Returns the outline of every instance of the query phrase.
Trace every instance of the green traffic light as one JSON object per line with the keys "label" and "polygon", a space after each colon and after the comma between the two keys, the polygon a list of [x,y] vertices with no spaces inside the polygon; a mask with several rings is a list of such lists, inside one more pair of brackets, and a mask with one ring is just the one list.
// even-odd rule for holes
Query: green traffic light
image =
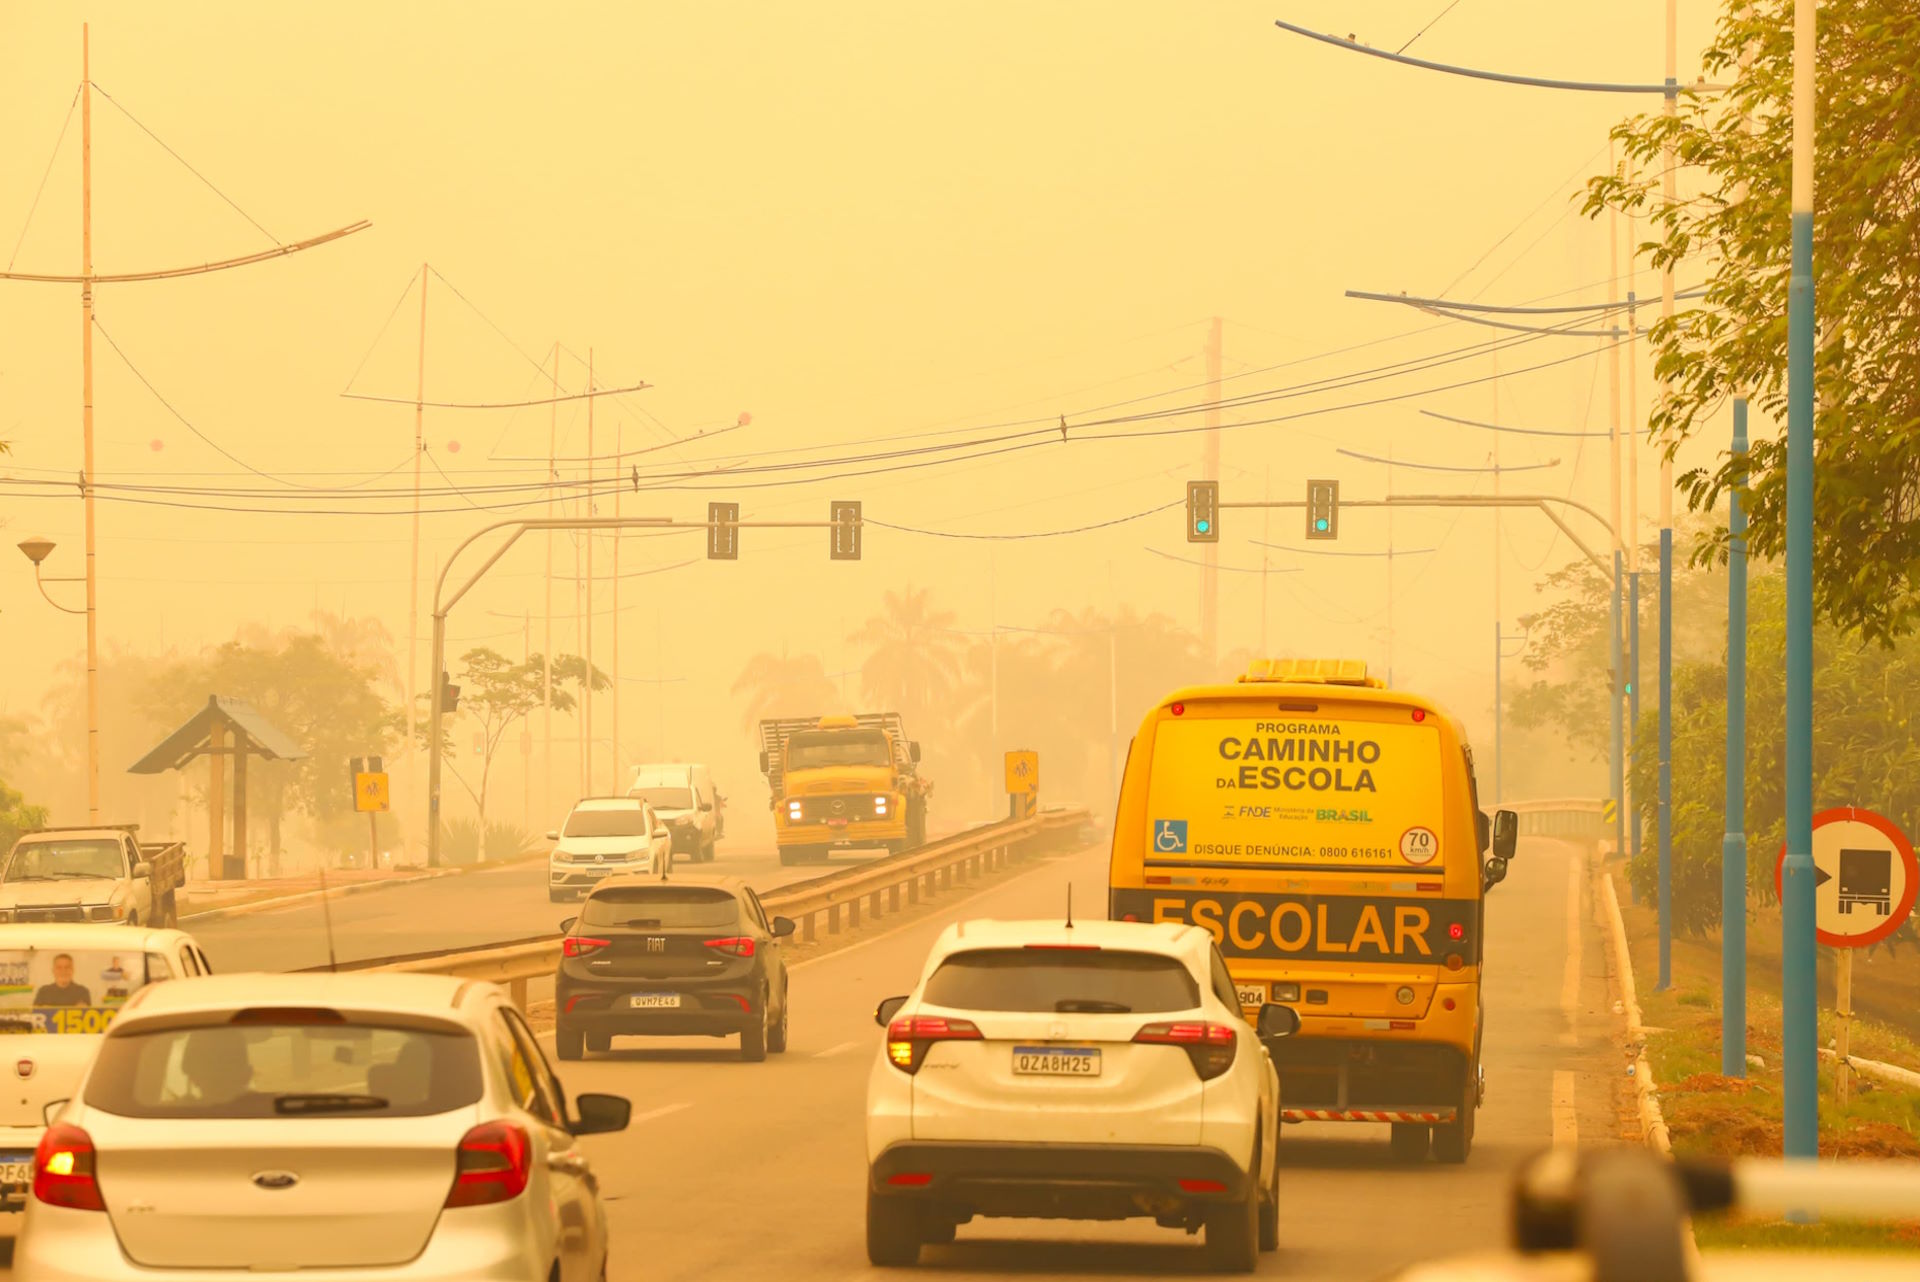
{"label": "green traffic light", "polygon": [[1326,518],[1320,518],[1316,520],[1316,529],[1322,531],[1328,529],[1329,524]]}
{"label": "green traffic light", "polygon": [[1206,519],[1200,519],[1195,522],[1195,527],[1197,532],[1203,534],[1208,533],[1211,528],[1211,522]]}

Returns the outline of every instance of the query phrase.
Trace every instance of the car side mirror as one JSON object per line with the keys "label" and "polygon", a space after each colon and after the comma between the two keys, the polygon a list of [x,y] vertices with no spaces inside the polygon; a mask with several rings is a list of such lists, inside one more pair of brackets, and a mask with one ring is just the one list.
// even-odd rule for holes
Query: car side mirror
{"label": "car side mirror", "polygon": [[887,1028],[909,999],[905,995],[886,998],[875,1009],[875,1023],[882,1028]]}
{"label": "car side mirror", "polygon": [[70,1102],[68,1098],[60,1098],[48,1102],[43,1108],[43,1125],[51,1126],[61,1110]]}
{"label": "car side mirror", "polygon": [[1289,1038],[1298,1033],[1301,1023],[1299,1014],[1293,1007],[1269,1002],[1261,1006],[1257,1015],[1256,1032],[1263,1041]]}
{"label": "car side mirror", "polygon": [[774,916],[771,921],[771,932],[775,938],[784,938],[792,936],[796,932],[797,926],[792,919],[782,916]]}
{"label": "car side mirror", "polygon": [[911,761],[918,764],[921,760],[921,744],[917,741],[911,741],[909,744],[909,754]]}
{"label": "car side mirror", "polygon": [[1512,860],[1516,851],[1519,828],[1519,817],[1515,811],[1503,809],[1495,813],[1492,823],[1491,845],[1493,856],[1503,862]]}
{"label": "car side mirror", "polygon": [[1491,839],[1491,827],[1489,818],[1484,811],[1476,811],[1475,817],[1477,848],[1480,853],[1486,853],[1490,847]]}
{"label": "car side mirror", "polygon": [[151,864],[145,861],[134,864],[131,876],[136,880],[141,880],[149,878],[151,874]]}
{"label": "car side mirror", "polygon": [[631,1103],[625,1098],[609,1094],[587,1093],[576,1097],[577,1118],[569,1127],[572,1134],[580,1136],[624,1131],[628,1126],[631,1113]]}
{"label": "car side mirror", "polygon": [[702,801],[699,808],[703,812],[711,812],[714,808],[712,802]]}
{"label": "car side mirror", "polygon": [[759,765],[760,771],[764,774],[768,773],[770,769],[770,754],[764,750],[759,753]]}
{"label": "car side mirror", "polygon": [[556,830],[550,830],[546,835],[546,840],[556,842],[560,840],[560,833]]}
{"label": "car side mirror", "polygon": [[578,920],[578,916],[565,918],[560,924],[560,930],[563,934],[570,933]]}

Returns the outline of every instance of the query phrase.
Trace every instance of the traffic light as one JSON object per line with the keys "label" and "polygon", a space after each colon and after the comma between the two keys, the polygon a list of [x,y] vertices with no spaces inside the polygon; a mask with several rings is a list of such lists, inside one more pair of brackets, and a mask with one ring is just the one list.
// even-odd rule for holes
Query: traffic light
{"label": "traffic light", "polygon": [[862,504],[858,501],[832,501],[830,507],[831,532],[830,558],[836,560],[861,560],[862,520]]}
{"label": "traffic light", "polygon": [[1310,480],[1308,485],[1306,538],[1310,539],[1337,540],[1339,510],[1338,503],[1339,481]]}
{"label": "traffic light", "polygon": [[739,547],[738,525],[739,503],[709,502],[709,511],[707,559],[737,559]]}
{"label": "traffic light", "polygon": [[452,715],[457,711],[461,687],[452,683],[449,674],[443,671],[441,675],[441,682],[439,696],[440,709],[444,715]]}
{"label": "traffic light", "polygon": [[1187,542],[1217,543],[1219,539],[1218,512],[1219,485],[1217,481],[1205,480],[1187,482]]}

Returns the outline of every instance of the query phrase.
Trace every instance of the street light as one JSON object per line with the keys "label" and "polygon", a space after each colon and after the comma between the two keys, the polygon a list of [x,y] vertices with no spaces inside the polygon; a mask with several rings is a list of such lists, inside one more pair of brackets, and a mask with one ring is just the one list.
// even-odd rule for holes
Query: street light
{"label": "street light", "polygon": [[[34,537],[23,541],[17,545],[34,565],[36,583],[44,599],[57,609],[70,614],[87,614],[87,609],[67,607],[54,600],[46,590],[45,583],[85,582],[81,576],[42,577],[41,565],[54,549],[56,544],[43,537]],[[90,749],[90,760],[97,764],[97,722],[90,717],[89,741]]]}

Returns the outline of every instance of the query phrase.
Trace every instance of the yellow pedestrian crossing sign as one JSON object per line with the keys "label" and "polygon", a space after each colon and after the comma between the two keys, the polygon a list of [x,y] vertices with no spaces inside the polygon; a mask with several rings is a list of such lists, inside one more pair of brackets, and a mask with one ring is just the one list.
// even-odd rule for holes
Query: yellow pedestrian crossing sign
{"label": "yellow pedestrian crossing sign", "polygon": [[390,808],[389,777],[386,772],[359,771],[354,774],[354,787],[355,809],[359,812],[388,812]]}

